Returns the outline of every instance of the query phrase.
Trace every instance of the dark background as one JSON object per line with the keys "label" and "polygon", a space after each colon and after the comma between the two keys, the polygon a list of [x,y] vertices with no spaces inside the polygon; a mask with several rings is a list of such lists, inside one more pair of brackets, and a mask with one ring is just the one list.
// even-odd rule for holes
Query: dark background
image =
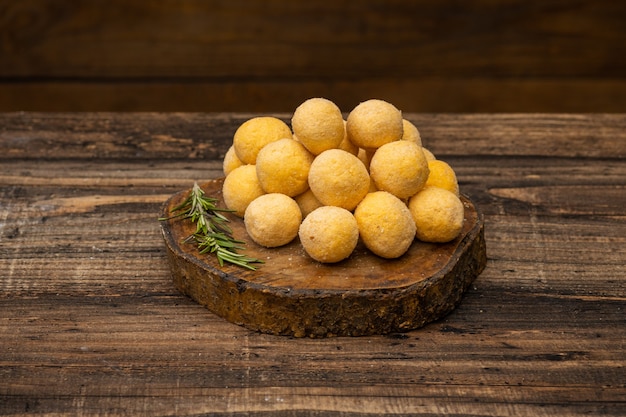
{"label": "dark background", "polygon": [[290,112],[307,97],[320,96],[333,100],[346,112],[367,98],[384,98],[406,112],[626,112],[626,2],[610,0],[575,1],[483,0],[438,1],[382,0],[276,0],[254,1],[232,0],[0,0],[0,111],[193,111]]}

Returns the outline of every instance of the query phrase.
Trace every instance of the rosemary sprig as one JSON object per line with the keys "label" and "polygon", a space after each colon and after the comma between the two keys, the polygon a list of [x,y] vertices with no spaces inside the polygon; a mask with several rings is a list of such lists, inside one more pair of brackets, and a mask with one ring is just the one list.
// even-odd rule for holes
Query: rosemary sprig
{"label": "rosemary sprig", "polygon": [[231,228],[226,224],[230,221],[221,213],[232,211],[227,209],[217,208],[217,199],[205,196],[204,191],[195,183],[189,195],[182,203],[171,209],[173,216],[158,220],[166,220],[174,218],[190,219],[196,226],[195,232],[185,239],[185,243],[192,241],[196,243],[201,254],[210,253],[215,253],[221,267],[226,262],[252,270],[257,270],[253,264],[264,262],[237,252],[243,249],[244,241],[234,239]]}

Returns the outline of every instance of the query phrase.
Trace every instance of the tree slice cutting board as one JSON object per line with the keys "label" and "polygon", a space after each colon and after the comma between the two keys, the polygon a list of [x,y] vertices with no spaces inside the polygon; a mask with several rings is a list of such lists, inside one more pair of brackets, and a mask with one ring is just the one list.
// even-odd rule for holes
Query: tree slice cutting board
{"label": "tree slice cutting board", "polygon": [[[161,225],[175,286],[183,293],[227,320],[254,330],[271,334],[304,337],[357,336],[395,333],[416,329],[447,314],[457,306],[466,290],[486,266],[486,253],[483,216],[469,199],[462,196],[465,209],[465,222],[461,235],[454,241],[444,244],[432,244],[415,241],[405,255],[395,260],[383,259],[371,253],[360,243],[349,258],[337,264],[321,264],[308,257],[297,238],[288,245],[278,248],[264,248],[254,243],[247,234],[242,219],[228,213],[234,237],[246,242],[245,254],[264,260],[256,272],[228,264],[220,266],[214,254],[199,254],[195,244],[182,241],[196,229],[189,220],[174,219],[162,221]],[[200,184],[207,196],[219,199],[218,207],[225,207],[222,197],[223,178]],[[162,217],[170,217],[172,208],[181,203],[189,194],[190,189],[173,195],[164,205]]]}

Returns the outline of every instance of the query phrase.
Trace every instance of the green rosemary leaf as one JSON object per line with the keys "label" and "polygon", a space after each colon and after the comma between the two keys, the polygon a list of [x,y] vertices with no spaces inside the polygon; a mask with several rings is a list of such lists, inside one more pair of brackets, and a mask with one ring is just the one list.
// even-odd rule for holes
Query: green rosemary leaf
{"label": "green rosemary leaf", "polygon": [[187,219],[196,224],[196,229],[193,234],[184,239],[184,242],[195,242],[201,254],[214,252],[221,267],[226,262],[252,270],[257,270],[253,264],[263,263],[263,261],[237,252],[244,249],[245,242],[234,238],[232,234],[232,230],[227,224],[230,220],[221,213],[232,211],[217,207],[218,199],[206,197],[204,191],[195,183],[189,195],[183,202],[171,209],[172,216],[158,219],[162,221],[176,218]]}

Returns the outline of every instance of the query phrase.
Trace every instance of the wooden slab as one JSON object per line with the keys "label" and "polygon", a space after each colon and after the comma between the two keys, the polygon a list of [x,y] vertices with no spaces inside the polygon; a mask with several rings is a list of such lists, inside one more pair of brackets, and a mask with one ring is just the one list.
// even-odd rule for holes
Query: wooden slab
{"label": "wooden slab", "polygon": [[[458,305],[464,292],[485,267],[486,257],[483,215],[467,197],[461,196],[465,209],[465,223],[461,235],[454,241],[444,244],[429,244],[415,241],[405,255],[395,260],[387,260],[374,255],[360,243],[349,258],[337,264],[321,264],[308,257],[297,239],[284,247],[268,249],[255,244],[246,233],[242,219],[233,215],[229,216],[235,237],[246,242],[246,254],[264,260],[257,271],[253,271],[231,265],[220,267],[214,255],[200,255],[194,244],[181,242],[194,231],[194,225],[188,221],[175,219],[161,222],[162,229],[174,282],[179,290],[218,315],[234,323],[265,333],[303,337],[357,336],[394,333],[418,328],[447,314]],[[200,184],[207,196],[218,198],[220,207],[225,207],[221,197],[223,178]],[[163,218],[190,193],[189,189],[173,195],[164,205],[162,214]]]}

